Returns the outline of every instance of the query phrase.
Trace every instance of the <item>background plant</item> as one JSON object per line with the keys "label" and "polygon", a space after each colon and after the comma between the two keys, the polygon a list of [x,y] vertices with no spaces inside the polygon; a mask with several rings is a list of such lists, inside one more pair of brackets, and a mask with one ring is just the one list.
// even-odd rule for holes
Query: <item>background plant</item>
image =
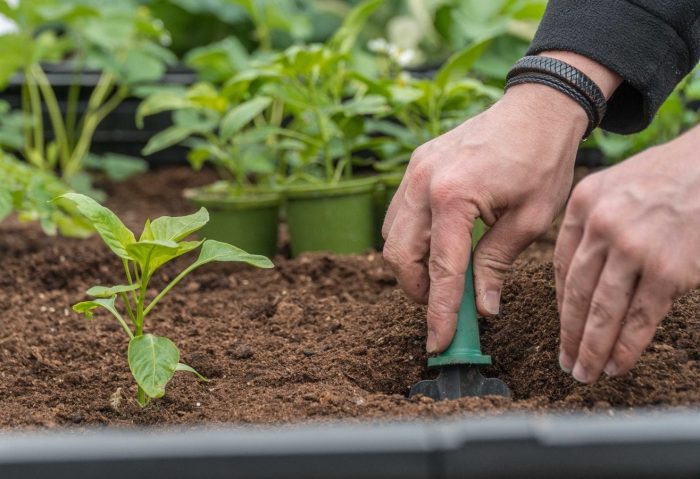
{"label": "background plant", "polygon": [[[86,293],[95,299],[74,304],[73,309],[91,319],[96,308],[101,308],[110,312],[119,323],[129,339],[128,356],[129,367],[138,385],[137,400],[144,407],[151,399],[164,396],[166,385],[177,371],[191,372],[203,379],[194,369],[180,361],[180,353],[176,345],[169,339],[144,332],[145,319],[162,298],[187,275],[199,267],[212,262],[241,262],[262,268],[272,268],[272,263],[264,256],[252,255],[232,245],[212,240],[187,241],[186,238],[203,227],[210,219],[205,207],[191,215],[180,217],[163,216],[153,221],[147,220],[140,237],[136,240],[134,233],[123,224],[116,215],[87,196],[75,193],[66,193],[58,201],[72,202],[97,231],[105,243],[122,261],[126,282],[120,285],[91,287]],[[183,270],[152,298],[148,298],[149,285],[156,271],[165,264],[199,248],[200,252],[196,260]],[[125,316],[120,312],[116,305],[117,300],[121,300]]]}
{"label": "background plant", "polygon": [[696,69],[680,83],[662,105],[651,124],[642,132],[631,135],[620,135],[597,130],[594,134],[591,147],[598,147],[604,155],[607,163],[616,163],[623,160],[652,146],[667,142],[675,138],[685,130],[697,124],[700,119],[700,112],[698,108],[700,100],[700,67]]}
{"label": "background plant", "polygon": [[381,159],[373,165],[382,172],[402,168],[418,146],[442,134],[485,109],[502,94],[500,89],[487,85],[472,73],[474,66],[493,41],[488,39],[475,43],[449,58],[432,78],[421,78],[408,72],[401,71],[398,64],[386,69],[379,79],[367,81],[370,86],[370,93],[384,97],[392,113],[385,119],[373,119],[368,122],[368,129],[375,137],[374,153]]}
{"label": "background plant", "polygon": [[145,116],[165,111],[174,111],[173,125],[152,137],[143,152],[147,155],[184,141],[190,148],[188,158],[194,169],[200,169],[207,161],[217,167],[222,177],[235,182],[239,194],[252,183],[274,186],[277,165],[276,156],[276,136],[283,119],[283,105],[269,97],[256,94],[261,83],[266,80],[248,71],[245,75],[237,76],[219,90],[207,83],[196,84],[184,92],[176,91],[160,91],[146,98],[139,108],[137,118],[139,124]]}
{"label": "background plant", "polygon": [[[10,77],[17,72],[23,74],[22,97],[22,110],[26,119],[22,124],[22,143],[15,145],[27,161],[43,171],[58,171],[65,180],[71,182],[82,170],[97,126],[112,111],[139,85],[158,80],[164,72],[166,64],[175,61],[175,56],[162,46],[168,43],[169,37],[161,22],[151,16],[148,10],[131,0],[107,3],[96,0],[33,0],[20,2],[14,8],[4,1],[0,3],[0,12],[16,24],[17,31],[0,36],[0,50],[4,58],[0,65],[0,86],[6,85]],[[47,64],[62,64],[74,72],[74,81],[69,89],[67,103],[63,109],[45,71]],[[90,95],[84,113],[79,113],[81,76],[86,69],[99,70],[99,80]],[[46,126],[44,112],[48,118]],[[49,125],[52,138],[48,135]]]}
{"label": "background plant", "polygon": [[67,236],[86,237],[94,232],[89,224],[73,205],[60,205],[50,202],[54,198],[70,191],[69,187],[51,173],[39,170],[32,165],[19,160],[13,156],[0,150],[0,222],[15,212],[20,221],[37,221],[46,234],[52,235],[58,232]]}

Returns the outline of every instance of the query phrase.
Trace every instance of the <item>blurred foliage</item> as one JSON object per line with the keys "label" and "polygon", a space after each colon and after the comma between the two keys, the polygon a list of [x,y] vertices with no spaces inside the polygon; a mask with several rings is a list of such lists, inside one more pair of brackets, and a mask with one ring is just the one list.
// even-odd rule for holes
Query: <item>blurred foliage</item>
{"label": "blurred foliage", "polygon": [[68,186],[52,174],[41,170],[6,153],[0,151],[0,222],[15,211],[20,221],[38,221],[45,233],[51,235],[57,232],[69,236],[85,237],[92,234],[93,230],[76,209],[70,206],[60,206],[51,202],[54,198],[71,190]]}
{"label": "blurred foliage", "polygon": [[[21,152],[23,157],[37,169],[48,172],[57,172],[67,181],[78,185],[87,184],[83,175],[84,161],[90,150],[93,136],[98,125],[137,85],[160,80],[167,65],[177,59],[164,45],[171,39],[159,20],[152,17],[147,9],[130,0],[108,3],[97,0],[34,0],[20,2],[14,7],[5,1],[0,2],[0,12],[16,24],[16,31],[0,35],[0,50],[3,54],[0,63],[0,87],[4,87],[12,76],[19,73],[23,76],[21,113],[14,114],[10,120],[0,122],[0,141],[5,148]],[[65,106],[59,102],[55,89],[45,71],[47,64],[57,64],[74,75]],[[100,77],[90,95],[84,112],[79,112],[81,77],[85,69],[99,70]],[[45,113],[53,135],[46,135]]]}
{"label": "blurred foliage", "polygon": [[602,152],[607,163],[617,163],[652,146],[667,142],[677,137],[685,130],[697,124],[700,120],[700,68],[696,68],[693,72],[684,79],[662,105],[651,124],[642,132],[631,135],[619,135],[598,130],[593,134],[594,143]]}

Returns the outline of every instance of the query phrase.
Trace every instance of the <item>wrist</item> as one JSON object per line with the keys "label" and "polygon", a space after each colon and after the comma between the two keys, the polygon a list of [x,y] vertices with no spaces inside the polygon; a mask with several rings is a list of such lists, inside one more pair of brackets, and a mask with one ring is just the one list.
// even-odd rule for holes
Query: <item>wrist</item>
{"label": "wrist", "polygon": [[514,86],[508,89],[500,102],[505,107],[523,113],[528,119],[531,125],[540,125],[548,130],[548,134],[554,136],[565,135],[570,136],[577,145],[588,127],[589,119],[583,108],[574,100],[564,93],[545,85],[529,83]]}

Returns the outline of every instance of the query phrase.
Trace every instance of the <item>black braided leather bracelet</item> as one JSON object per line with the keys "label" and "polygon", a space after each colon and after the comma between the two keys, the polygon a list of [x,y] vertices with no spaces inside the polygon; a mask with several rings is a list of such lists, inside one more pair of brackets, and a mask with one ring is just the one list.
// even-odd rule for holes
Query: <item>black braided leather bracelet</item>
{"label": "black braided leather bracelet", "polygon": [[607,102],[600,88],[584,73],[572,66],[562,61],[553,58],[542,56],[526,56],[517,62],[507,75],[506,91],[512,85],[527,83],[538,83],[547,85],[569,96],[582,106],[590,120],[584,139],[599,125],[606,113]]}

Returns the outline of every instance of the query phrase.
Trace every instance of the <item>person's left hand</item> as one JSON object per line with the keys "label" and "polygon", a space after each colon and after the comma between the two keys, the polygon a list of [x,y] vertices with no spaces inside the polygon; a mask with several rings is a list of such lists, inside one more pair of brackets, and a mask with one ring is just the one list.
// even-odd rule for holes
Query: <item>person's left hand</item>
{"label": "person's left hand", "polygon": [[620,164],[585,178],[573,191],[557,243],[554,257],[557,297],[561,320],[560,366],[582,383],[594,383],[603,371],[610,376],[619,376],[631,369],[653,337],[657,326],[671,307],[673,298],[700,285],[700,126],[673,141],[648,150]]}

